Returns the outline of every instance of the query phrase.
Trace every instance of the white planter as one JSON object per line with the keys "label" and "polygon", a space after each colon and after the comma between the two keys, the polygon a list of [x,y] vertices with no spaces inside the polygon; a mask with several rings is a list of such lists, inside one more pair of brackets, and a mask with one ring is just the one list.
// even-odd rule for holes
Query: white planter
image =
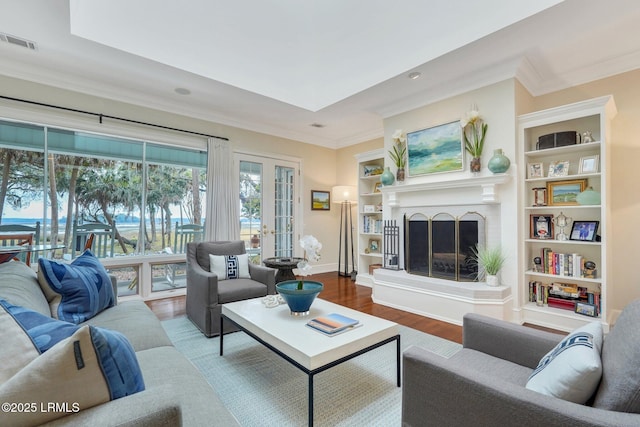
{"label": "white planter", "polygon": [[495,287],[500,285],[499,277],[496,275],[492,275],[486,274],[485,279],[487,286],[490,286]]}

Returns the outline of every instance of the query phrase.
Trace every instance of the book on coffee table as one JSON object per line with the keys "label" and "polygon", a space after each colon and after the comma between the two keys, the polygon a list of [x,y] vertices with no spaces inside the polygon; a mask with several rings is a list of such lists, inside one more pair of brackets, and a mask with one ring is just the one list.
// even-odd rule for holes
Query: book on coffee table
{"label": "book on coffee table", "polygon": [[310,320],[306,325],[316,330],[328,335],[333,335],[350,329],[359,326],[360,324],[358,320],[336,313],[331,313],[327,315],[319,316]]}

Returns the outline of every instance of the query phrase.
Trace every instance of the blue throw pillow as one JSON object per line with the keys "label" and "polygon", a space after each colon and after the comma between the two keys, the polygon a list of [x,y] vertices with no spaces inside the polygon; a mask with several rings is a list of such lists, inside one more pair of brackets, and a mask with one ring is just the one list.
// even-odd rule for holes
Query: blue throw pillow
{"label": "blue throw pillow", "polygon": [[52,316],[58,319],[67,321],[77,324],[81,323],[91,318],[103,310],[115,305],[115,297],[109,275],[98,259],[88,249],[86,251],[69,264],[42,258],[38,260],[39,267],[38,276],[40,285],[51,307]]}

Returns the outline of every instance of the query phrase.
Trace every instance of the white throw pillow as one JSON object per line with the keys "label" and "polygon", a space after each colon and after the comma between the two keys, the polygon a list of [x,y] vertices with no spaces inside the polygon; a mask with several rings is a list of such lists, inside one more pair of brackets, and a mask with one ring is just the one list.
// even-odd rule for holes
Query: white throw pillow
{"label": "white throw pillow", "polygon": [[240,255],[229,255],[225,256],[209,255],[210,259],[210,271],[214,273],[218,276],[218,280],[222,280],[242,278],[250,278],[248,263],[248,254],[242,254]]}
{"label": "white throw pillow", "polygon": [[601,322],[592,322],[575,330],[564,339],[552,350],[544,356],[529,378],[525,388],[544,394],[583,405],[594,393],[600,381],[602,373],[602,367],[600,354],[603,342],[603,334]]}

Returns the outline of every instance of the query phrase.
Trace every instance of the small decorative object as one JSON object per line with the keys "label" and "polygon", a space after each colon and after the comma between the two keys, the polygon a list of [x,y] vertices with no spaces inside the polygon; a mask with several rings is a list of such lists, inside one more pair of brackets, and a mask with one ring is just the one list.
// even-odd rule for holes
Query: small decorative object
{"label": "small decorative object", "polygon": [[260,245],[260,239],[258,235],[256,234],[254,234],[251,238],[250,240],[251,248],[258,248]]}
{"label": "small decorative object", "polygon": [[552,161],[549,166],[548,177],[563,177],[568,175],[569,169],[569,165],[570,165],[569,161]]}
{"label": "small decorative object", "polygon": [[530,239],[552,239],[554,235],[553,228],[553,215],[530,215]]}
{"label": "small decorative object", "polygon": [[538,256],[539,257],[534,257],[533,262],[534,262],[533,271],[536,272],[542,272],[542,258]]}
{"label": "small decorative object", "polygon": [[536,178],[540,178],[544,177],[543,170],[543,164],[542,162],[538,162],[536,163],[529,163],[528,166],[528,178],[531,179]]}
{"label": "small decorative object", "polygon": [[579,167],[579,173],[584,174],[597,173],[599,164],[599,155],[596,155],[581,157]]}
{"label": "small decorative object", "polygon": [[588,278],[595,279],[597,274],[597,271],[595,262],[591,261],[585,261],[584,265],[583,276],[584,278]]}
{"label": "small decorative object", "polygon": [[405,178],[406,152],[407,148],[406,143],[406,137],[401,129],[397,129],[392,136],[394,143],[393,147],[389,152],[391,158],[397,168],[396,179],[399,182],[403,182]]}
{"label": "small decorative object", "polygon": [[582,133],[582,143],[589,143],[594,141],[591,131],[587,131]]}
{"label": "small decorative object", "polygon": [[478,272],[479,276],[484,276],[485,281],[488,286],[499,286],[500,284],[498,274],[507,259],[500,246],[490,248],[478,245],[478,246],[471,248],[473,255],[473,259],[478,263]]}
{"label": "small decorative object", "polygon": [[463,146],[460,123],[456,121],[413,132],[407,133],[407,139],[408,171],[410,177],[427,174],[446,172],[460,171],[464,170],[463,157]]}
{"label": "small decorative object", "polygon": [[382,166],[378,165],[364,165],[363,168],[363,174],[365,177],[374,176],[382,174],[383,170]]}
{"label": "small decorative object", "polygon": [[374,193],[379,193],[381,192],[381,188],[383,184],[380,182],[376,182],[374,185]]}
{"label": "small decorative object", "polygon": [[470,171],[474,173],[479,173],[481,170],[481,158],[479,157],[473,157],[470,162]]}
{"label": "small decorative object", "polygon": [[479,172],[481,167],[480,160],[482,153],[488,125],[481,119],[477,106],[474,104],[471,109],[464,118],[459,122],[462,129],[463,137],[466,151],[472,156],[470,167],[472,172]]}
{"label": "small decorative object", "polygon": [[502,149],[495,149],[494,154],[487,164],[488,168],[493,174],[504,173],[509,169],[510,165],[510,161],[507,156],[505,156]]}
{"label": "small decorative object", "polygon": [[379,244],[380,246],[380,241],[377,239],[370,239],[369,242],[369,246],[368,246],[370,253],[378,253],[380,249]]}
{"label": "small decorative object", "polygon": [[375,211],[375,205],[364,205],[363,208],[363,212],[366,213],[374,213]]}
{"label": "small decorative object", "polygon": [[385,186],[389,186],[393,184],[395,180],[394,174],[391,172],[389,167],[385,167],[385,171],[381,174],[380,178],[380,182]]}
{"label": "small decorative object", "polygon": [[597,230],[599,225],[599,221],[577,221],[577,220],[573,222],[572,228],[569,239],[571,240],[586,241],[595,241],[597,236]]}
{"label": "small decorative object", "polygon": [[323,191],[311,190],[311,199],[312,203],[311,210],[330,210],[330,191]]}
{"label": "small decorative object", "polygon": [[289,280],[276,284],[276,289],[288,304],[290,310],[290,314],[294,316],[305,316],[309,314],[310,308],[317,295],[323,290],[323,284],[316,281]]}
{"label": "small decorative object", "polygon": [[537,187],[539,188],[534,188],[532,189],[534,193],[534,201],[533,206],[546,206],[547,204],[547,188],[545,187]]}
{"label": "small decorative object", "polygon": [[587,186],[587,179],[575,179],[577,180],[557,181],[547,182],[548,204],[554,206],[561,206],[578,205],[576,198],[580,192],[584,191]]}
{"label": "small decorative object", "polygon": [[573,218],[567,217],[561,212],[558,216],[553,219],[553,221],[558,228],[559,226],[560,232],[556,235],[556,239],[559,240],[563,241],[568,240],[568,236],[564,233],[564,229],[572,219]]}
{"label": "small decorative object", "polygon": [[578,204],[583,205],[601,205],[601,197],[600,193],[596,192],[592,187],[588,187],[576,196],[576,200]]}

